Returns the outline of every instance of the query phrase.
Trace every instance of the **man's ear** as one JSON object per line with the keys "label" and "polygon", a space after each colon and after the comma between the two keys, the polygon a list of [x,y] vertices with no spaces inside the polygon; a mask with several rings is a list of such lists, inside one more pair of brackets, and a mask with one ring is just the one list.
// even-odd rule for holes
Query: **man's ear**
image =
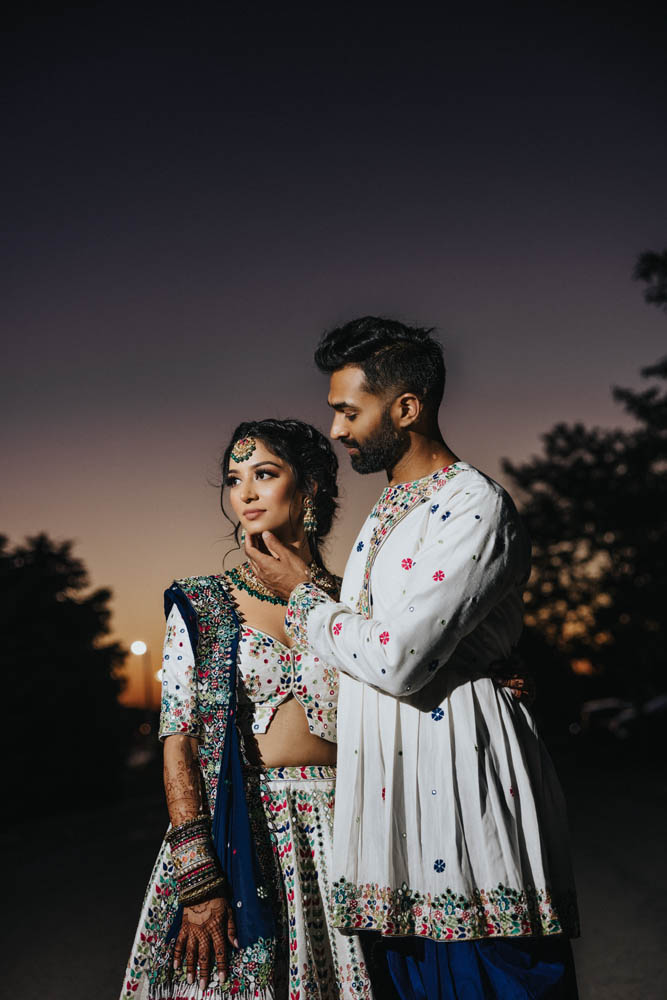
{"label": "man's ear", "polygon": [[392,406],[393,414],[397,426],[407,428],[417,422],[423,412],[423,403],[414,393],[406,392],[399,395]]}

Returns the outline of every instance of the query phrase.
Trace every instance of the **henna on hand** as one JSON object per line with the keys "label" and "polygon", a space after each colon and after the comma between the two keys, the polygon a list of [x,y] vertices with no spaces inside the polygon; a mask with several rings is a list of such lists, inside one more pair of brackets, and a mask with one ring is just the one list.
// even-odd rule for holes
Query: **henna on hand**
{"label": "henna on hand", "polygon": [[188,984],[194,984],[197,965],[199,963],[199,986],[202,991],[206,989],[212,972],[212,960],[214,956],[220,983],[225,982],[228,976],[227,942],[238,949],[238,943],[232,907],[229,901],[224,897],[216,897],[204,902],[184,907],[182,924],[175,946],[173,965],[176,970],[181,967],[184,952]]}
{"label": "henna on hand", "polygon": [[492,666],[492,676],[496,684],[509,690],[515,699],[529,706],[536,700],[536,686],[534,678],[527,668],[520,654],[514,651],[506,659],[497,661]]}
{"label": "henna on hand", "polygon": [[510,677],[497,677],[496,682],[499,686],[508,688],[511,692],[514,698],[528,705],[533,704],[536,698],[536,687],[534,679],[530,676],[524,675],[514,675]]}

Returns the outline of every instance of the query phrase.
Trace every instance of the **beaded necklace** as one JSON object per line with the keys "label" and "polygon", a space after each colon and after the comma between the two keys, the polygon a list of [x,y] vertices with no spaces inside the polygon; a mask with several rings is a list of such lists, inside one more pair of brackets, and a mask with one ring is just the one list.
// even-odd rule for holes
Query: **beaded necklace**
{"label": "beaded necklace", "polygon": [[256,577],[249,562],[244,563],[227,571],[227,575],[231,582],[237,587],[252,596],[262,601],[266,601],[274,605],[287,606],[287,600],[279,597],[263,585],[260,580]]}
{"label": "beaded necklace", "polygon": [[[265,586],[255,575],[249,562],[246,561],[239,566],[227,571],[226,575],[233,585],[260,600],[285,607],[288,603],[287,599],[280,598]],[[312,563],[309,566],[311,582],[322,589],[332,597],[337,600],[341,582],[334,576]]]}

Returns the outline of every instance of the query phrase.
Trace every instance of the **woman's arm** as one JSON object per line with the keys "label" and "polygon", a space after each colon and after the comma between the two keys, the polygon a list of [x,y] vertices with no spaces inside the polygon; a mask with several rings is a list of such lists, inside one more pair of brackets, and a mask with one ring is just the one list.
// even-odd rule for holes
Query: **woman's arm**
{"label": "woman's arm", "polygon": [[[215,955],[220,982],[225,982],[228,973],[227,942],[238,948],[232,906],[218,888],[211,898],[184,907],[181,929],[176,942],[174,957],[174,969],[180,968],[184,951],[188,984],[194,983],[196,968],[199,963],[199,985],[203,992],[207,987],[212,969],[212,960]],[[201,771],[199,767],[196,738],[185,735],[171,735],[164,740],[164,784],[169,815],[173,828],[202,815]]]}
{"label": "woman's arm", "polygon": [[181,968],[184,952],[188,982],[193,985],[199,964],[199,986],[205,991],[210,977],[214,955],[220,980],[225,982],[228,972],[227,941],[238,947],[232,909],[220,886],[221,881],[210,836],[210,826],[205,815],[201,770],[198,758],[198,741],[202,734],[197,705],[197,683],[194,653],[185,622],[178,608],[174,604],[168,615],[162,667],[163,683],[160,735],[164,741],[164,786],[172,829],[168,835],[178,879],[180,873],[179,893],[194,894],[185,871],[192,868],[192,859],[186,855],[198,852],[212,876],[210,892],[195,893],[195,902],[184,903],[183,918],[174,953],[174,969]]}
{"label": "woman's arm", "polygon": [[198,760],[197,739],[187,735],[171,735],[166,738],[164,744],[164,762],[163,769],[165,793],[170,820],[174,827],[201,814],[202,810],[201,778]]}

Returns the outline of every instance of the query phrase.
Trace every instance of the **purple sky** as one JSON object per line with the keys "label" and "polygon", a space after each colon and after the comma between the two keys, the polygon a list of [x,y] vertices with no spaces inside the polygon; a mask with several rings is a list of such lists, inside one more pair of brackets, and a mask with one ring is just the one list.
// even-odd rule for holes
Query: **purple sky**
{"label": "purple sky", "polygon": [[[641,249],[663,249],[667,232],[665,27],[584,15],[477,13],[464,22],[416,8],[393,22],[385,12],[355,14],[355,23],[277,13],[220,15],[201,7],[196,14],[123,14],[116,5],[15,22],[4,72],[10,97],[5,160],[2,294],[4,335],[2,530],[15,540],[40,530],[74,540],[97,585],[113,586],[115,630],[124,643],[143,636],[159,659],[162,591],[174,576],[217,571],[227,546],[214,488],[217,458],[238,420],[272,415],[301,417],[327,428],[326,381],[313,370],[312,351],[322,330],[355,315],[376,312],[436,326],[445,346],[450,380],[441,419],[449,442],[460,455],[498,478],[500,456],[520,459],[539,449],[539,435],[558,420],[605,424],[624,422],[610,395],[611,384],[638,385],[637,370],[665,352],[665,316],[645,305],[630,272]],[[348,546],[383,480],[351,474],[342,455],[344,505],[330,553],[333,568],[342,569]]]}

